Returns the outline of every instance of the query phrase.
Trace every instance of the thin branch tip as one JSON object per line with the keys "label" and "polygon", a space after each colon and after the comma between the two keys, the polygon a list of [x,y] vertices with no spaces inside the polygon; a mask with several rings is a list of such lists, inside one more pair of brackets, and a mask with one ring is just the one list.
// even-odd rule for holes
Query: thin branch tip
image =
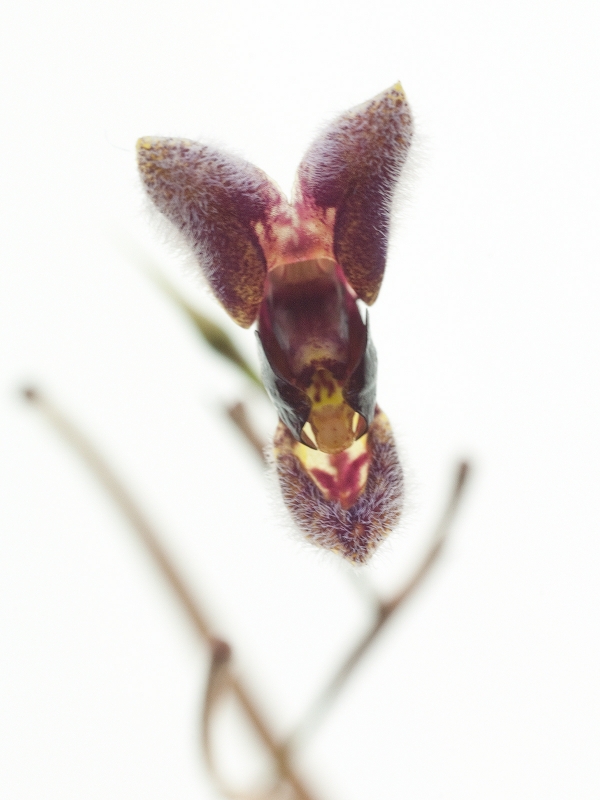
{"label": "thin branch tip", "polygon": [[256,430],[249,417],[245,404],[241,400],[231,405],[225,406],[225,412],[227,416],[246,440],[253,450],[263,463],[266,461],[265,454],[265,450],[266,444]]}
{"label": "thin branch tip", "polygon": [[456,487],[456,491],[458,492],[462,491],[467,480],[469,476],[472,472],[472,466],[470,462],[466,460],[464,460],[459,463],[457,472]]}
{"label": "thin branch tip", "polygon": [[28,402],[35,402],[39,400],[41,395],[39,391],[36,387],[29,385],[23,386],[20,390],[21,397]]}

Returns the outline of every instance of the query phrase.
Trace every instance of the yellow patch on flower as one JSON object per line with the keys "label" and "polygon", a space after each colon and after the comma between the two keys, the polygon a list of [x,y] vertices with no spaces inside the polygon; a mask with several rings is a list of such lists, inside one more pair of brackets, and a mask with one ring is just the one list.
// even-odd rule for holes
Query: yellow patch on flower
{"label": "yellow patch on flower", "polygon": [[300,462],[307,474],[319,489],[327,501],[338,501],[344,510],[352,507],[364,490],[366,485],[370,460],[367,443],[367,437],[364,436],[342,452],[331,454],[309,448],[298,442],[293,448],[293,452]]}
{"label": "yellow patch on flower", "polygon": [[306,392],[312,403],[310,415],[308,420],[318,449],[329,455],[338,454],[352,446],[355,440],[355,429],[353,424],[355,417],[355,412],[345,401],[343,394],[343,383],[335,379],[331,372],[324,368],[320,368],[315,373],[312,381]]}

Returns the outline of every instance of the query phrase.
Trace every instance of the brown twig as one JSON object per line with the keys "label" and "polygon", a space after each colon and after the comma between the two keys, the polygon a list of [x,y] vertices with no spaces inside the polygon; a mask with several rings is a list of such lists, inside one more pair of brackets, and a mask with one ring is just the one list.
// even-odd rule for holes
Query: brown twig
{"label": "brown twig", "polygon": [[193,304],[188,301],[184,296],[166,277],[161,266],[141,248],[127,238],[119,237],[116,243],[120,250],[124,251],[134,260],[164,293],[170,297],[191,322],[205,342],[212,350],[243,372],[253,385],[264,391],[263,385],[259,376],[241,353],[226,330],[212,319],[204,314]]}
{"label": "brown twig", "polygon": [[242,402],[238,402],[233,405],[226,408],[226,412],[228,417],[234,424],[238,430],[244,437],[264,464],[266,462],[265,455],[265,448],[266,444],[260,437],[251,423],[245,406]]}
{"label": "brown twig", "polygon": [[[25,388],[22,395],[39,410],[80,457],[116,504],[135,531],[169,585],[199,637],[214,652],[214,643],[220,640],[214,634],[207,617],[164,548],[156,531],[104,459],[88,439],[68,420],[66,416],[36,388]],[[314,800],[314,795],[309,791],[292,766],[286,753],[272,733],[250,694],[227,660],[224,667],[228,685],[263,743],[273,758],[282,777],[291,786],[298,800]]]}
{"label": "brown twig", "polygon": [[213,780],[223,795],[231,800],[273,800],[283,788],[281,776],[278,776],[270,787],[251,792],[235,790],[223,776],[218,768],[213,750],[212,731],[212,724],[219,705],[231,691],[231,673],[228,668],[231,657],[231,649],[227,643],[221,640],[213,640],[211,647],[212,653],[210,669],[201,710],[201,739],[204,758],[207,769]]}
{"label": "brown twig", "polygon": [[335,699],[354,670],[392,616],[398,611],[421,584],[438,558],[446,541],[453,520],[459,504],[470,468],[467,462],[462,462],[458,466],[452,492],[447,505],[435,530],[430,547],[409,581],[387,600],[380,600],[373,623],[354,647],[300,724],[287,740],[284,746],[288,752],[298,747],[308,734],[318,723],[326,711]]}

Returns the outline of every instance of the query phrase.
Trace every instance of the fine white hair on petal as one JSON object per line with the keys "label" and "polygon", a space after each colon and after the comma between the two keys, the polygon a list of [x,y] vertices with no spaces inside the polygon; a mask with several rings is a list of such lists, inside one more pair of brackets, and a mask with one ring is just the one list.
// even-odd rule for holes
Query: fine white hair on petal
{"label": "fine white hair on petal", "polygon": [[287,207],[287,201],[262,170],[239,158],[199,143],[183,139],[152,137],[141,138],[137,145],[139,171],[146,190],[153,203],[181,232],[191,248],[214,293],[237,323],[247,328],[255,320],[262,297],[267,264],[255,230],[257,224],[266,224],[269,214],[282,205]]}
{"label": "fine white hair on petal", "polygon": [[392,202],[400,173],[407,158],[413,134],[412,117],[402,86],[398,83],[370,100],[344,113],[318,136],[305,155],[298,170],[296,202],[307,207],[335,208],[335,223],[333,237],[335,257],[358,296],[370,305],[376,300],[385,268]]}

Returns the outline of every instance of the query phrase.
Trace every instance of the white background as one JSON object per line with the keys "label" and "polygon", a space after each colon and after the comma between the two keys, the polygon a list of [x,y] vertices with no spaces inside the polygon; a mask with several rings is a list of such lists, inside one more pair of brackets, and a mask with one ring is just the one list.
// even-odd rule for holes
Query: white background
{"label": "white background", "polygon": [[[222,404],[241,398],[255,406],[266,435],[275,416],[238,375],[209,352],[186,321],[144,274],[132,252],[146,252],[254,358],[253,336],[236,328],[152,230],[135,171],[134,142],[141,135],[186,136],[227,147],[260,166],[288,191],[301,155],[323,123],[401,79],[413,109],[420,141],[395,228],[383,290],[370,315],[380,363],[379,400],[395,426],[412,479],[408,520],[367,571],[382,591],[407,572],[442,506],[457,458],[470,457],[475,469],[448,551],[423,590],[374,648],[298,764],[319,797],[334,800],[417,798],[596,798],[600,796],[599,510],[598,245],[599,125],[598,5],[591,1],[319,2],[171,0],[11,3],[0,24],[2,95],[1,203],[0,634],[0,796],[8,798],[217,798],[198,753],[198,710],[207,667],[205,653],[125,523],[75,457],[16,392],[25,381],[35,381],[94,438],[154,519],[222,634],[232,643],[239,667],[280,736],[289,730],[369,617],[345,569],[295,540],[281,523],[255,457],[222,418]],[[224,727],[222,761],[241,785],[252,784],[253,757],[232,727]]]}

